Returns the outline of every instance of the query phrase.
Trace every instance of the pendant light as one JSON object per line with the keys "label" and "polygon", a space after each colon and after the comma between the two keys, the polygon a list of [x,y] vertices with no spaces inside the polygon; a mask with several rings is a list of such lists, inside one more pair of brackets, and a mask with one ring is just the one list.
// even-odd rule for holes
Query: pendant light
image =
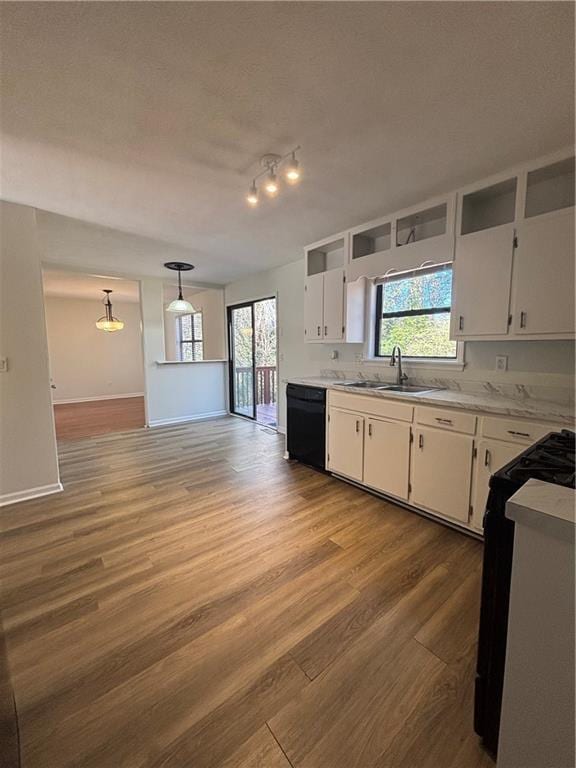
{"label": "pendant light", "polygon": [[183,298],[181,279],[181,271],[190,271],[195,268],[192,264],[181,262],[168,262],[163,265],[167,268],[178,272],[178,298],[172,301],[167,308],[167,311],[180,314],[194,313],[195,309],[191,303]]}
{"label": "pendant light", "polygon": [[113,291],[109,289],[102,289],[105,294],[105,298],[103,300],[105,307],[105,315],[99,318],[96,322],[97,329],[107,332],[113,332],[121,330],[124,328],[124,322],[114,317],[112,313],[112,305],[110,299],[110,295]]}

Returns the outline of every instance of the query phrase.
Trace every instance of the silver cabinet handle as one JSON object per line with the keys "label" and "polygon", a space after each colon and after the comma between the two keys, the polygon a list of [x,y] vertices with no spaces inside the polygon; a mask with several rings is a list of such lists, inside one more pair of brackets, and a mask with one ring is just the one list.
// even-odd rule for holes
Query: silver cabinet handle
{"label": "silver cabinet handle", "polygon": [[328,335],[327,326],[324,326],[324,335],[326,336]]}
{"label": "silver cabinet handle", "polygon": [[462,331],[464,327],[464,318],[461,314],[459,317],[459,330]]}
{"label": "silver cabinet handle", "polygon": [[525,311],[521,311],[520,314],[520,327],[522,328],[526,328],[526,324],[527,314]]}
{"label": "silver cabinet handle", "polygon": [[485,450],[484,465],[485,467],[489,467],[490,463],[490,453],[488,449]]}
{"label": "silver cabinet handle", "polygon": [[321,326],[319,326],[321,325],[317,326],[317,335],[320,336],[321,334]]}
{"label": "silver cabinet handle", "polygon": [[372,435],[372,423],[370,422],[368,426],[368,434],[370,438]]}
{"label": "silver cabinet handle", "polygon": [[419,437],[419,448],[422,449],[424,445],[423,434],[420,434]]}
{"label": "silver cabinet handle", "polygon": [[359,420],[356,420],[356,433],[359,433],[360,429],[360,424]]}
{"label": "silver cabinet handle", "polygon": [[531,437],[530,433],[526,433],[513,430],[507,430],[509,435],[510,434],[515,436],[519,436],[529,438]]}
{"label": "silver cabinet handle", "polygon": [[435,420],[440,423],[445,424],[452,425],[453,423],[454,422],[450,419],[443,418],[439,417],[435,417]]}

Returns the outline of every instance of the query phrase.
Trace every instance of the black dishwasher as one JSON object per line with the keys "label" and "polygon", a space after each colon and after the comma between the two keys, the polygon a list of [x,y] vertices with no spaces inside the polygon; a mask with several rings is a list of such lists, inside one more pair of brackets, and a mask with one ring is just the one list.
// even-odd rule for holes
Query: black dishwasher
{"label": "black dishwasher", "polygon": [[292,384],[287,384],[287,448],[289,457],[318,468],[325,469],[325,452],[326,430],[325,418],[326,404],[326,390],[322,388]]}

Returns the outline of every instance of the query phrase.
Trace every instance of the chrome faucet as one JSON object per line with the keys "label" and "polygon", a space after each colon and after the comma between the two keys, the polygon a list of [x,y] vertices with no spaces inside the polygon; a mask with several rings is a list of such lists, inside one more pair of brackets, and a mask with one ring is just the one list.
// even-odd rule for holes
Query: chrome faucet
{"label": "chrome faucet", "polygon": [[396,358],[398,361],[397,386],[401,386],[403,382],[407,380],[408,378],[407,374],[403,372],[402,367],[402,352],[400,347],[397,344],[393,349],[391,354],[390,361],[390,366],[396,366]]}

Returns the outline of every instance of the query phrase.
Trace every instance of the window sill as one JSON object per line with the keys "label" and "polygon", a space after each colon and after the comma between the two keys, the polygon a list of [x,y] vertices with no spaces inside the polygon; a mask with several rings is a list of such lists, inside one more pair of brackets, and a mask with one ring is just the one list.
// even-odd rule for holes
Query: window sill
{"label": "window sill", "polygon": [[[463,371],[467,364],[461,360],[446,360],[436,359],[424,360],[418,359],[402,358],[402,364],[406,369],[417,368],[444,370]],[[364,357],[361,361],[363,365],[385,366],[390,368],[390,357],[374,358]]]}
{"label": "window sill", "polygon": [[192,364],[215,363],[224,363],[229,362],[225,359],[208,359],[204,360],[192,361],[170,360],[157,360],[156,363],[158,365],[187,365]]}

